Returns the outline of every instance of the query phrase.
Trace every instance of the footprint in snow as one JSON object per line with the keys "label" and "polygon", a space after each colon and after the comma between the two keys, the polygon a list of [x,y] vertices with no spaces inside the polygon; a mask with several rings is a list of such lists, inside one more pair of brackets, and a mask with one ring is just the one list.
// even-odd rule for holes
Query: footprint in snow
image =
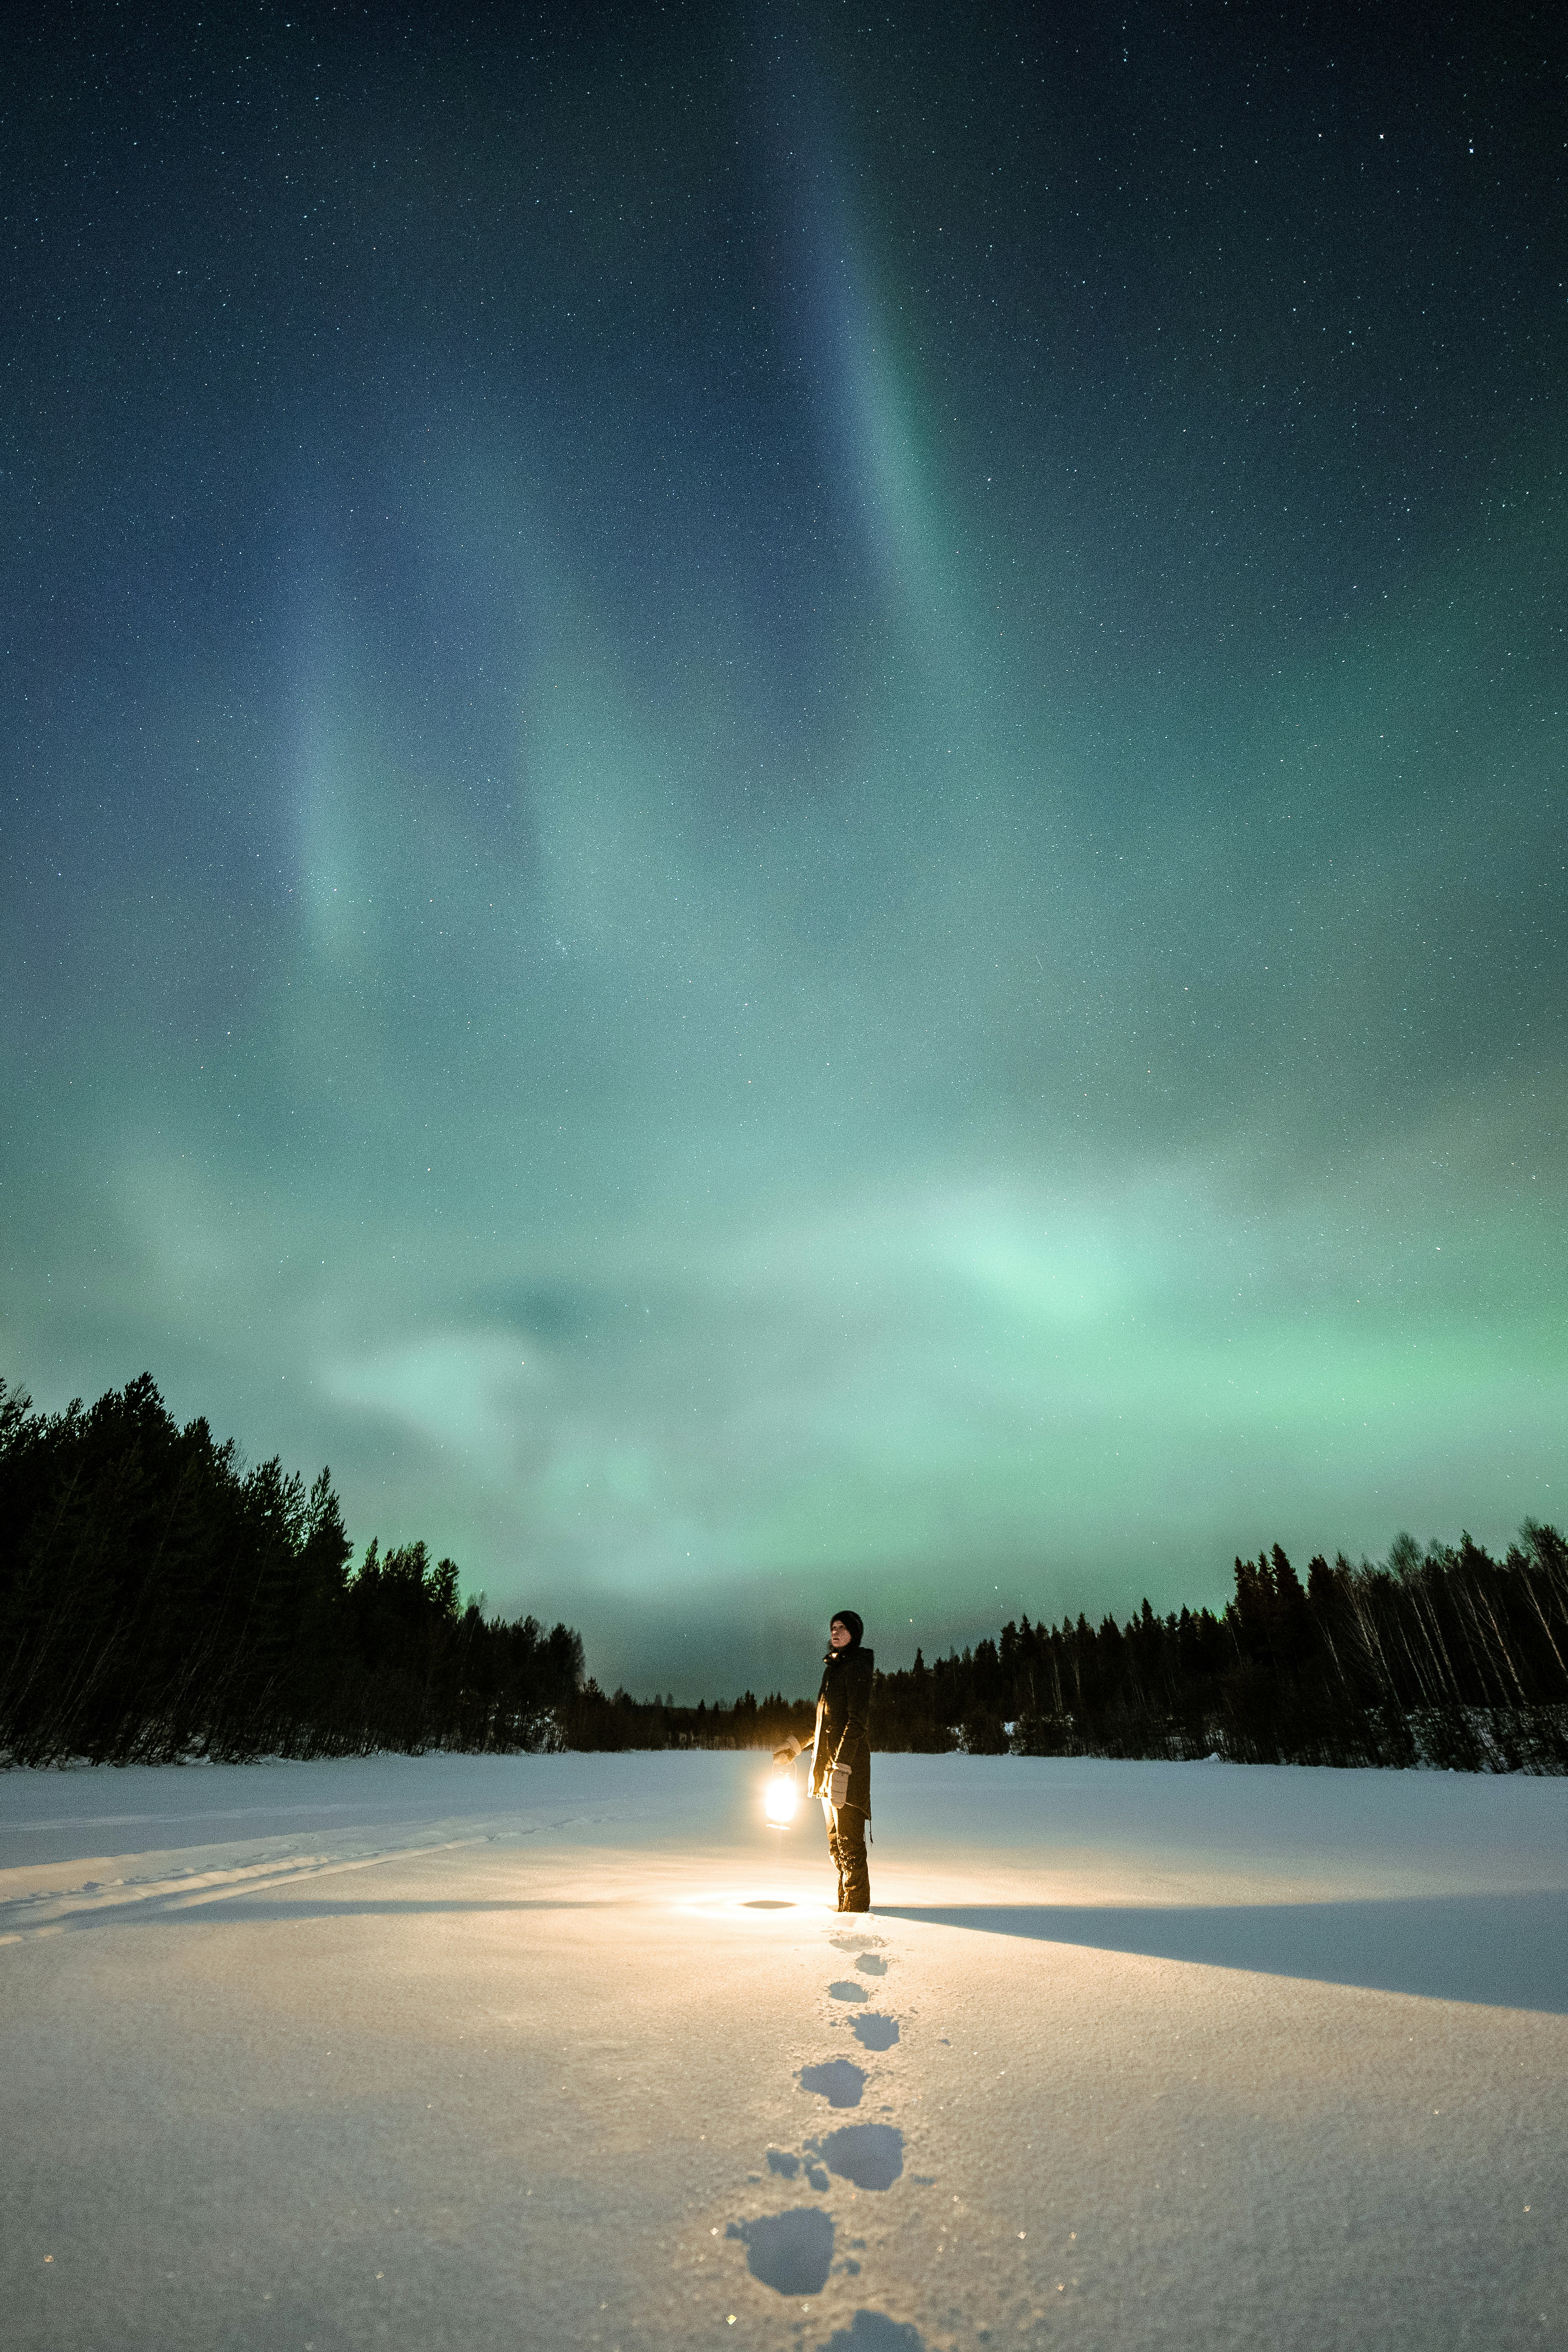
{"label": "footprint in snow", "polygon": [[847,2002],[861,2002],[868,1998],[866,1988],[848,1979],[829,1983],[827,1990],[831,1998]]}
{"label": "footprint in snow", "polygon": [[874,1953],[865,1952],[858,1958],[855,1964],[858,1970],[872,1977],[880,1978],[886,1975],[889,1964],[887,1960]]}
{"label": "footprint in snow", "polygon": [[837,2109],[848,2108],[859,2105],[868,2076],[866,2071],[853,2062],[838,2059],[801,2069],[797,2078],[803,2089],[826,2098],[830,2106]]}
{"label": "footprint in snow", "polygon": [[830,1935],[829,1942],[837,1949],[847,1952],[874,1952],[884,1948],[884,1940],[876,1935],[845,1932]]}
{"label": "footprint in snow", "polygon": [[858,2041],[869,2050],[880,2052],[894,2046],[900,2041],[900,2026],[898,2018],[879,2013],[866,2013],[852,2020],[852,2030]]}
{"label": "footprint in snow", "polygon": [[894,2126],[863,2124],[845,2126],[807,2146],[808,2152],[818,2157],[830,2171],[868,2190],[887,2190],[902,2173],[903,2134]]}
{"label": "footprint in snow", "polygon": [[856,2311],[849,2329],[837,2329],[820,2352],[926,2352],[923,2337],[913,2325],[894,2322],[885,2315],[864,2308]]}
{"label": "footprint in snow", "polygon": [[811,2295],[819,2292],[827,2280],[832,2262],[836,2225],[823,2208],[803,2208],[729,2225],[724,2235],[746,2243],[750,2273],[784,2296]]}

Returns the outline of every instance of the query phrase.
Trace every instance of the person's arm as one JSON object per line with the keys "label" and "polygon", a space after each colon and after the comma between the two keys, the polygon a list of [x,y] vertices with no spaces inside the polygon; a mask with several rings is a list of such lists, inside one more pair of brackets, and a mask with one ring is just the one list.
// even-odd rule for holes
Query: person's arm
{"label": "person's arm", "polygon": [[808,1775],[808,1786],[816,1775],[816,1754],[823,1737],[825,1701],[819,1691],[811,1737],[804,1742],[792,1735],[787,1744],[774,1751],[774,1764],[786,1765],[802,1754],[809,1754],[813,1760]]}
{"label": "person's arm", "polygon": [[792,1734],[784,1745],[773,1751],[773,1759],[776,1765],[783,1767],[792,1763],[804,1753],[814,1757],[822,1734],[823,1703],[819,1694],[811,1736],[804,1741]]}

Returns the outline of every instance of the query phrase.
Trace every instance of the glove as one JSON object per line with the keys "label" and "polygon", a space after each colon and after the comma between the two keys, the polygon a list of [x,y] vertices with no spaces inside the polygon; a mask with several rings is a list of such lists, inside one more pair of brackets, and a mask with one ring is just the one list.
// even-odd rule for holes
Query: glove
{"label": "glove", "polygon": [[786,1767],[794,1762],[802,1751],[800,1742],[792,1737],[785,1744],[774,1749],[773,1760],[777,1767]]}
{"label": "glove", "polygon": [[847,1801],[849,1779],[848,1767],[838,1766],[832,1769],[827,1777],[827,1793],[831,1803],[836,1810]]}

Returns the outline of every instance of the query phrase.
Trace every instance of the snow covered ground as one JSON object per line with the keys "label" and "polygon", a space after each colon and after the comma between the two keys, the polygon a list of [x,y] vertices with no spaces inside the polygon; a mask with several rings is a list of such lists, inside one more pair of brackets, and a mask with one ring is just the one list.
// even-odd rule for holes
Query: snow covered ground
{"label": "snow covered ground", "polygon": [[1429,1775],[945,1758],[878,1758],[871,1917],[834,1916],[818,1813],[780,1833],[761,1819],[762,1756],[481,1758],[0,1775],[0,2311],[16,2352],[222,2352],[227,2347],[685,2351],[721,2346],[889,2352],[982,2344],[1100,2348],[1492,2346],[1563,2342],[1568,2307],[1568,1782]]}

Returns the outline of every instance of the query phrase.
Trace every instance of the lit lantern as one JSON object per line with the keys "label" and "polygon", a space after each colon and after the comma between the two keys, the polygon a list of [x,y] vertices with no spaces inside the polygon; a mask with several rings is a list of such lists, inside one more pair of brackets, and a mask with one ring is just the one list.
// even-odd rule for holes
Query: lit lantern
{"label": "lit lantern", "polygon": [[767,1785],[764,1795],[764,1812],[769,1824],[782,1829],[793,1820],[796,1809],[797,1790],[794,1775],[781,1772],[775,1775]]}

